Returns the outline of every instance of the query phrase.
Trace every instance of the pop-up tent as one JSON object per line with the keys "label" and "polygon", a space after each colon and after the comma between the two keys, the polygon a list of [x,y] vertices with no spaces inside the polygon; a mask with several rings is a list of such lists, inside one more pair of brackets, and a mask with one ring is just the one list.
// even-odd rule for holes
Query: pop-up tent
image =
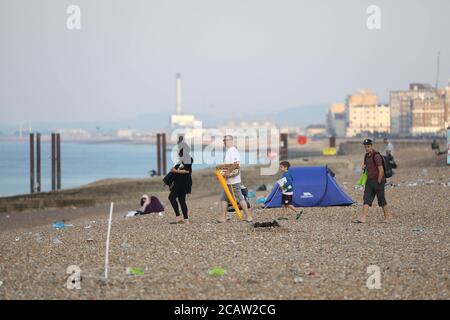
{"label": "pop-up tent", "polygon": [[[326,167],[291,167],[289,170],[293,178],[293,199],[292,204],[296,207],[316,207],[339,206],[352,205],[353,201],[340,187],[335,180],[330,170]],[[281,207],[281,191],[276,183],[275,186],[270,194],[267,198],[265,204],[265,208],[277,208]]]}

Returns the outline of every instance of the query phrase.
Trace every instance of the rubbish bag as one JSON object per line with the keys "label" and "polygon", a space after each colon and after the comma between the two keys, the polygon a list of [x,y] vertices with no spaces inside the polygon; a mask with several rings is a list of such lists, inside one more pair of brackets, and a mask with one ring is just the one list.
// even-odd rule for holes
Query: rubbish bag
{"label": "rubbish bag", "polygon": [[366,169],[362,174],[357,183],[357,185],[361,186],[365,186],[365,183],[366,185],[368,175]]}

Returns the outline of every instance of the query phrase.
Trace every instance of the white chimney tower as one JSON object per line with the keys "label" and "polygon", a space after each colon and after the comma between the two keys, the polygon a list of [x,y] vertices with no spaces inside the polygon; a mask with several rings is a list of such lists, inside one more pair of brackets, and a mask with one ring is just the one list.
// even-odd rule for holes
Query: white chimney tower
{"label": "white chimney tower", "polygon": [[181,110],[181,75],[182,74],[178,73],[176,75],[176,114],[179,115],[182,113]]}

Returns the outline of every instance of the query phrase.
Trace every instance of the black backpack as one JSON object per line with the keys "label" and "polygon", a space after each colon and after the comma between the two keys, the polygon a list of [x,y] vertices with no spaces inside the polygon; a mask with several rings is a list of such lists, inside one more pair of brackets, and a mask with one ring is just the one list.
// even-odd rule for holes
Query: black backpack
{"label": "black backpack", "polygon": [[[375,155],[377,154],[381,155],[384,172],[384,174],[385,178],[389,178],[393,176],[393,172],[391,164],[389,160],[379,152],[375,152],[372,157],[372,159],[374,162],[374,163],[376,167],[375,160]],[[365,156],[364,163],[366,163],[367,157],[367,153]]]}

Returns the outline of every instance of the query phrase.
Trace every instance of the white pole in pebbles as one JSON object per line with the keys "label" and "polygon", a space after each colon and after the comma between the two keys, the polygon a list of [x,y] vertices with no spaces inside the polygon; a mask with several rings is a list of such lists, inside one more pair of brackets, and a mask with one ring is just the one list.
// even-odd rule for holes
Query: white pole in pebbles
{"label": "white pole in pebbles", "polygon": [[109,217],[108,227],[107,234],[106,246],[105,261],[105,279],[109,278],[108,277],[108,273],[109,255],[109,248],[110,236],[112,217],[114,203],[112,201],[111,203]]}

